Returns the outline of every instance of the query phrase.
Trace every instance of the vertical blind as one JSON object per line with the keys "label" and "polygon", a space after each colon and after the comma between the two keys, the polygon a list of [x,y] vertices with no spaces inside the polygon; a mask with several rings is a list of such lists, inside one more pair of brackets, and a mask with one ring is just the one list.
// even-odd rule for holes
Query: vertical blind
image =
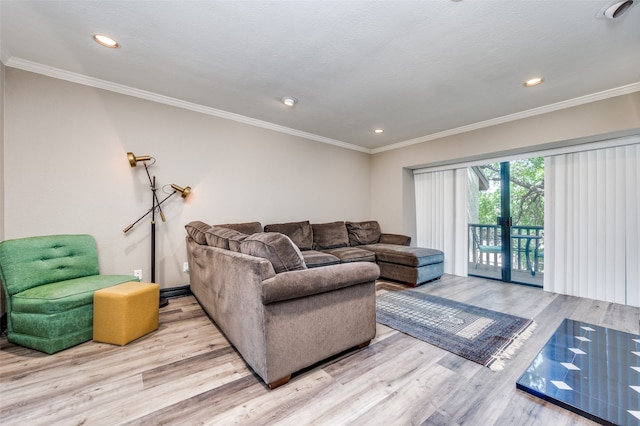
{"label": "vertical blind", "polygon": [[544,289],[553,292],[636,306],[640,306],[640,229],[638,224],[640,219],[640,144],[628,145],[545,157],[545,266]]}
{"label": "vertical blind", "polygon": [[416,222],[417,246],[439,249],[444,252],[444,273],[466,276],[468,267],[467,252],[468,241],[467,234],[467,168],[415,174]]}
{"label": "vertical blind", "polygon": [[[634,136],[563,148],[532,154],[545,156],[545,229],[544,254],[545,258],[544,287],[546,291],[636,306],[640,306],[640,186],[640,138]],[[466,276],[468,270],[467,167],[476,163],[469,163],[441,168],[414,170],[416,206],[417,245],[441,249],[445,254],[445,273]]]}

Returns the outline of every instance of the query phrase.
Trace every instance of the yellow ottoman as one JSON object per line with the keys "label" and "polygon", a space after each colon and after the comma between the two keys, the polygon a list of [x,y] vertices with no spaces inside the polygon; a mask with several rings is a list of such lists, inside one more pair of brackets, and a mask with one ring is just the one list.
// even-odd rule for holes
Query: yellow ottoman
{"label": "yellow ottoman", "polygon": [[159,304],[159,285],[154,283],[129,282],[98,290],[94,294],[93,341],[101,342],[124,345],[158,328]]}

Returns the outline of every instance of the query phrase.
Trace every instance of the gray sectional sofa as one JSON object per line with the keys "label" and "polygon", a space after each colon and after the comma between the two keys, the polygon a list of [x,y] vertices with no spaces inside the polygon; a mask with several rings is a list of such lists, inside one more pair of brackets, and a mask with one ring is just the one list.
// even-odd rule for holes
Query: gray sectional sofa
{"label": "gray sectional sofa", "polygon": [[246,225],[236,226],[240,231],[225,227],[212,227],[200,222],[193,222],[187,225],[187,252],[190,271],[190,287],[197,300],[255,373],[272,389],[288,382],[293,373],[351,348],[367,346],[376,333],[375,282],[379,275],[379,267],[373,262],[355,262],[307,268],[298,249],[287,236],[277,233],[252,232]]}
{"label": "gray sectional sofa", "polygon": [[315,225],[306,221],[262,226],[257,222],[211,226],[197,220],[186,225],[186,240],[191,290],[201,305],[253,370],[272,388],[287,383],[293,373],[348,349],[366,346],[375,335],[376,324],[375,301],[375,282],[385,270],[383,277],[415,285],[440,277],[442,271],[443,253],[436,250],[408,246],[410,237],[381,233],[377,222],[335,222]]}
{"label": "gray sectional sofa", "polygon": [[411,237],[403,235],[383,233],[377,221],[349,222],[340,221],[320,224],[312,224],[307,221],[278,224],[271,224],[264,227],[265,232],[276,232],[288,235],[300,250],[307,266],[311,268],[333,264],[364,261],[375,262],[380,266],[380,273],[382,278],[398,281],[414,287],[439,278],[443,274],[444,254],[439,250],[417,247],[410,247]]}

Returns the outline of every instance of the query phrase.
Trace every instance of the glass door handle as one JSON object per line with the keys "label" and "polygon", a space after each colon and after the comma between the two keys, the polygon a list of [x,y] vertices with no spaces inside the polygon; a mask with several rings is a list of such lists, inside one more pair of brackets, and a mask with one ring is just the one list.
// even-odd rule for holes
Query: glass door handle
{"label": "glass door handle", "polygon": [[506,218],[506,220],[502,217],[497,217],[497,226],[504,226],[511,227],[513,226],[513,222],[511,217]]}

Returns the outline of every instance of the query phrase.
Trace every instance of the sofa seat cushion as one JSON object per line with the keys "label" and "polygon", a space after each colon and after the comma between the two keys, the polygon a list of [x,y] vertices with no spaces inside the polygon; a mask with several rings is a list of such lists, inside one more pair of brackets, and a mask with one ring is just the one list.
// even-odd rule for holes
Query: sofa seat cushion
{"label": "sofa seat cushion", "polygon": [[277,232],[288,236],[301,251],[309,250],[313,250],[313,233],[311,225],[309,221],[304,221],[300,222],[294,222],[278,224],[273,224],[265,225],[264,232]]}
{"label": "sofa seat cushion", "polygon": [[68,311],[81,306],[93,304],[94,291],[126,282],[137,280],[136,278],[128,275],[94,275],[44,285],[32,288],[16,294],[11,299],[13,313],[49,314]]}
{"label": "sofa seat cushion", "polygon": [[401,246],[390,244],[383,244],[379,243],[370,245],[362,246],[362,248],[375,252],[377,261],[417,267],[444,262],[444,255],[442,251],[434,249],[418,247]]}
{"label": "sofa seat cushion", "polygon": [[339,264],[341,259],[331,254],[314,250],[304,250],[306,251],[301,251],[304,261],[308,268],[311,268]]}
{"label": "sofa seat cushion", "polygon": [[363,222],[346,222],[346,226],[348,233],[350,246],[355,246],[378,243],[380,239],[381,233],[380,224],[376,221],[365,221]]}
{"label": "sofa seat cushion", "polygon": [[264,258],[270,261],[276,273],[307,269],[304,259],[300,251],[290,238],[283,234],[277,233],[269,233],[261,232],[246,237],[240,244],[240,252],[249,255]]}
{"label": "sofa seat cushion", "polygon": [[319,224],[312,224],[313,236],[313,248],[316,250],[323,250],[344,247],[349,247],[349,236],[344,222],[339,221],[337,222]]}
{"label": "sofa seat cushion", "polygon": [[207,245],[214,247],[231,250],[238,252],[240,244],[243,240],[247,238],[248,235],[232,229],[215,226],[211,226],[205,233]]}
{"label": "sofa seat cushion", "polygon": [[356,262],[375,262],[376,258],[375,253],[361,248],[355,247],[343,247],[339,248],[324,250],[324,252],[335,256],[340,259],[341,263]]}

